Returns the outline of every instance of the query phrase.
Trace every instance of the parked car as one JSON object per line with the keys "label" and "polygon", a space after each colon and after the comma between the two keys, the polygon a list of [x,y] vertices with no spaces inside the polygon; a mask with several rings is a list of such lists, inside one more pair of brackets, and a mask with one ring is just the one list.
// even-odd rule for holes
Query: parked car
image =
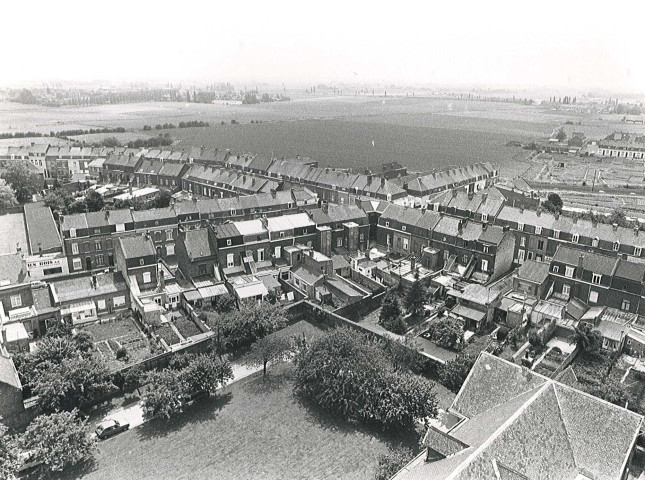
{"label": "parked car", "polygon": [[95,432],[97,437],[102,440],[118,434],[124,431],[128,430],[130,425],[128,423],[122,424],[114,419],[110,419],[104,421],[97,425]]}

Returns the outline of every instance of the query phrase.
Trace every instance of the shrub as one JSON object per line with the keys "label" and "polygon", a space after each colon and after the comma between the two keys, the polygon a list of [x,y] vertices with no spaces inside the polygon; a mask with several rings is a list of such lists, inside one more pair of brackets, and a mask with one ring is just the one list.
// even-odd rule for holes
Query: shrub
{"label": "shrub", "polygon": [[446,348],[452,348],[459,349],[463,344],[463,329],[457,321],[449,317],[443,317],[445,318],[438,319],[433,323],[430,326],[427,332],[429,333],[433,341],[439,346]]}
{"label": "shrub", "polygon": [[403,467],[413,459],[414,453],[410,448],[403,448],[398,450],[390,449],[390,451],[384,454],[381,454],[378,458],[378,465],[374,476],[374,480],[389,480]]}
{"label": "shrub", "polygon": [[510,330],[506,327],[500,327],[497,332],[496,338],[498,342],[501,342],[505,340],[508,336],[508,334]]}
{"label": "shrub", "polygon": [[128,357],[128,353],[126,348],[122,346],[123,347],[118,348],[116,352],[116,359],[119,360],[124,359],[122,360],[127,361]]}
{"label": "shrub", "polygon": [[456,301],[454,297],[450,297],[450,296],[446,298],[445,303],[446,308],[450,309],[454,307],[456,305]]}
{"label": "shrub", "polygon": [[476,360],[476,356],[470,355],[460,355],[453,360],[446,363],[439,368],[439,380],[441,384],[456,394],[459,391],[466,379]]}

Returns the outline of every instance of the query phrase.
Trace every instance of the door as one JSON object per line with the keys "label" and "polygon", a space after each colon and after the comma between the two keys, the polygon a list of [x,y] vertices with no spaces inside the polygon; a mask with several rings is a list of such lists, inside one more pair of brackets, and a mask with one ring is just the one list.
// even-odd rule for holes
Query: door
{"label": "door", "polygon": [[85,264],[86,262],[86,270],[92,270],[91,259],[91,257],[86,257]]}
{"label": "door", "polygon": [[108,265],[111,266],[109,267],[114,266],[114,257],[113,253],[108,253]]}

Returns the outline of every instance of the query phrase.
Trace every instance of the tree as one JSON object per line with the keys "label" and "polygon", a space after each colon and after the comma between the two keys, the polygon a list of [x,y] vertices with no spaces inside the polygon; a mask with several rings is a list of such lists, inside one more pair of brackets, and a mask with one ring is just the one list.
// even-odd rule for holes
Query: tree
{"label": "tree", "polygon": [[567,135],[563,127],[561,127],[558,131],[556,135],[556,137],[559,142],[563,142],[567,137]]}
{"label": "tree", "polygon": [[18,452],[15,437],[9,434],[7,427],[0,422],[0,479],[8,479],[13,478],[19,466]]}
{"label": "tree", "polygon": [[379,314],[379,324],[388,330],[398,334],[404,334],[407,329],[407,325],[403,319],[401,309],[397,295],[391,291],[385,296],[381,310]]}
{"label": "tree", "polygon": [[217,297],[214,307],[214,310],[219,313],[226,313],[235,310],[237,307],[237,303],[235,297],[228,293]]}
{"label": "tree", "polygon": [[463,340],[463,336],[464,332],[462,326],[455,320],[448,317],[440,318],[430,325],[428,332],[437,345],[446,348],[453,348],[457,349],[461,347]]}
{"label": "tree", "polygon": [[102,210],[105,204],[104,200],[102,195],[95,190],[89,190],[85,196],[85,203],[89,212],[94,212]]}
{"label": "tree", "polygon": [[287,338],[283,338],[279,336],[269,336],[258,340],[251,346],[251,350],[248,356],[242,361],[249,366],[263,366],[263,375],[266,376],[267,364],[270,362],[277,363],[287,361],[292,350],[291,342]]}
{"label": "tree", "polygon": [[18,202],[22,204],[31,200],[34,194],[41,190],[42,184],[42,178],[28,169],[25,163],[15,161],[10,163],[6,170],[0,175],[11,187],[15,193],[15,197]]}
{"label": "tree", "polygon": [[151,201],[151,208],[164,208],[169,206],[172,198],[172,194],[169,190],[165,189],[161,189]]}
{"label": "tree", "polygon": [[427,290],[423,284],[417,279],[412,285],[408,291],[405,300],[405,306],[408,313],[413,314],[418,314],[424,307],[427,300]]}
{"label": "tree", "polygon": [[116,137],[112,136],[110,137],[106,137],[100,144],[104,147],[114,148],[123,146],[122,145],[121,143]]}
{"label": "tree", "polygon": [[545,209],[553,213],[560,213],[562,210],[563,202],[560,196],[557,193],[553,192],[548,194],[547,200],[542,203]]}
{"label": "tree", "polygon": [[61,410],[70,411],[88,406],[95,400],[103,397],[116,389],[111,380],[111,376],[106,364],[98,357],[93,355],[85,356],[79,356],[64,358],[59,364],[48,361],[44,362],[36,373],[33,382],[33,391],[39,398],[39,411],[44,412],[53,412]]}
{"label": "tree", "polygon": [[570,343],[576,344],[576,348],[580,349],[581,353],[589,353],[598,350],[602,344],[602,333],[598,330],[594,330],[587,324],[582,324],[578,327],[574,327],[574,334],[569,339]]}
{"label": "tree", "polygon": [[11,207],[18,205],[18,202],[15,196],[14,192],[4,179],[0,178],[0,212],[5,210]]}
{"label": "tree", "polygon": [[590,392],[591,394],[616,405],[626,408],[629,404],[633,402],[633,396],[626,385],[608,376],[592,388]]}
{"label": "tree", "polygon": [[148,390],[144,393],[141,403],[145,419],[150,419],[157,417],[163,417],[168,419],[183,410],[184,398],[186,387],[183,383],[185,379],[180,377],[176,371],[169,369],[165,369],[159,372],[155,371],[148,373],[145,383],[149,385]]}
{"label": "tree", "polygon": [[231,365],[226,361],[221,360],[215,356],[203,354],[193,356],[189,360],[187,367],[181,370],[180,374],[184,380],[184,384],[186,389],[185,393],[191,395],[201,392],[206,392],[211,395],[215,393],[217,389],[224,385],[234,378]]}
{"label": "tree", "polygon": [[458,393],[466,379],[476,360],[476,356],[470,355],[458,355],[455,359],[450,361],[439,367],[438,375],[440,383],[454,393]]}
{"label": "tree", "polygon": [[70,412],[61,412],[38,416],[27,428],[19,441],[21,448],[27,451],[33,451],[36,457],[43,461],[43,468],[52,472],[58,472],[78,463],[85,459],[96,450],[95,441],[91,438],[86,422],[79,419],[76,411]]}
{"label": "tree", "polygon": [[418,376],[397,369],[380,343],[363,334],[347,329],[340,328],[329,331],[311,343],[309,347],[300,351],[296,358],[296,378],[294,384],[295,392],[322,407],[350,421],[377,425],[384,429],[413,429],[418,420],[426,421],[437,414],[437,405],[432,383]]}
{"label": "tree", "polygon": [[378,465],[374,476],[374,480],[389,480],[402,468],[413,459],[415,454],[411,449],[407,448],[393,449],[391,448],[387,453],[379,455],[378,460]]}

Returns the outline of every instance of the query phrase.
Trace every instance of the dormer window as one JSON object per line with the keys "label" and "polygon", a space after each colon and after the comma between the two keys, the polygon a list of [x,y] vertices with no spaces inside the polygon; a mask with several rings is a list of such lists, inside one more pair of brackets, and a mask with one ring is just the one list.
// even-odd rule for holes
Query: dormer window
{"label": "dormer window", "polygon": [[231,214],[232,216],[236,215],[236,209],[231,209],[230,215]]}
{"label": "dormer window", "polygon": [[400,228],[402,228],[402,231],[406,231],[406,226],[404,225]]}
{"label": "dormer window", "polygon": [[600,238],[596,237],[592,240],[592,246],[594,247],[598,247],[599,243],[599,239]]}
{"label": "dormer window", "polygon": [[232,241],[231,239],[227,239],[226,242],[227,246],[231,246],[232,245]]}
{"label": "dormer window", "polygon": [[634,256],[639,257],[641,256],[642,251],[642,247],[634,247]]}
{"label": "dormer window", "polygon": [[524,229],[524,224],[522,223],[518,223],[518,229],[519,231],[523,231]]}
{"label": "dormer window", "polygon": [[592,273],[592,283],[595,284],[599,285],[601,283],[602,275],[594,273],[593,275]]}
{"label": "dormer window", "polygon": [[488,220],[488,215],[486,214],[482,214],[482,222],[487,222]]}
{"label": "dormer window", "polygon": [[542,234],[542,227],[540,226],[536,226],[535,229],[535,233],[539,235]]}
{"label": "dormer window", "polygon": [[557,239],[561,238],[560,237],[560,231],[558,230],[554,230],[553,233],[553,237]]}
{"label": "dormer window", "polygon": [[615,243],[614,241],[613,247],[613,251],[619,251],[620,246],[620,242],[616,241]]}
{"label": "dormer window", "polygon": [[389,227],[389,221],[386,221],[385,224],[386,227]]}
{"label": "dormer window", "polygon": [[573,244],[574,243],[578,243],[579,241],[579,235],[578,233],[574,233],[572,237]]}
{"label": "dormer window", "polygon": [[70,231],[70,236],[71,238],[75,238],[77,236],[76,231],[76,229],[75,228],[71,228]]}

